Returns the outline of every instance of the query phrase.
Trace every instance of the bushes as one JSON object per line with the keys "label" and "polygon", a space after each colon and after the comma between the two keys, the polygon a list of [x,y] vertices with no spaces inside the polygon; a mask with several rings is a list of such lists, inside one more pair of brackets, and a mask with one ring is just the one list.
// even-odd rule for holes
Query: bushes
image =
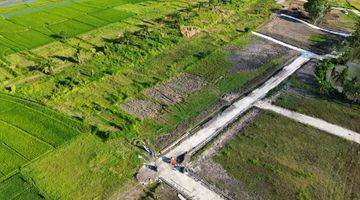
{"label": "bushes", "polygon": [[343,92],[348,99],[352,101],[360,103],[360,80],[359,82],[358,78],[354,78],[351,80],[346,81],[343,88]]}
{"label": "bushes", "polygon": [[322,17],[330,10],[330,5],[327,0],[310,0],[304,4],[304,7],[307,12],[308,12],[311,17],[315,22],[315,23]]}
{"label": "bushes", "polygon": [[[339,73],[336,66],[341,65],[346,65],[347,62],[355,60],[355,62],[360,62],[356,59],[360,58],[360,17],[355,32],[352,36],[348,38],[347,42],[347,46],[344,47],[343,53],[341,57],[337,59],[325,59],[321,64],[317,66],[315,73],[317,79],[320,85],[320,92],[327,95],[333,93],[337,91],[340,92],[348,99],[355,102],[359,102],[360,96],[360,82],[358,78],[354,78],[350,79],[349,74],[349,67],[345,66]],[[336,89],[334,85],[331,83],[332,81],[340,86],[341,90]]]}

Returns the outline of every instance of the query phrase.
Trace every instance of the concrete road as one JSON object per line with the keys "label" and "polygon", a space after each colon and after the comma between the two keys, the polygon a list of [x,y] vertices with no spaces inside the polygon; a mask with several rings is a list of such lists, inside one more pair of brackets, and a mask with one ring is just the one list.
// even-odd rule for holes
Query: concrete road
{"label": "concrete road", "polygon": [[[286,66],[277,74],[264,83],[264,84],[252,92],[247,96],[237,101],[223,112],[207,123],[198,131],[178,144],[175,148],[169,151],[165,156],[168,158],[172,157],[176,158],[178,156],[202,147],[208,142],[216,136],[219,132],[225,128],[238,117],[254,105],[254,103],[265,97],[268,92],[273,89],[291,75],[305,63],[311,59],[307,54],[303,54],[287,66]],[[223,199],[216,193],[208,188],[200,182],[195,180],[187,175],[170,169],[168,164],[159,159],[157,162],[158,170],[158,174],[160,178],[184,195],[192,199],[206,200],[215,199]]]}
{"label": "concrete road", "polygon": [[315,128],[326,132],[331,134],[357,143],[360,144],[360,134],[337,125],[332,124],[320,119],[301,114],[293,111],[282,108],[278,106],[272,105],[271,103],[264,101],[259,101],[254,105],[257,107],[263,109],[272,111],[283,116],[287,117],[296,121],[304,124],[309,125]]}
{"label": "concrete road", "polygon": [[198,200],[221,200],[225,198],[223,198],[215,192],[211,190],[199,180],[196,180],[188,175],[171,169],[169,165],[163,162],[158,166],[158,172],[159,178],[176,189],[177,191],[186,197],[191,199]]}
{"label": "concrete road", "polygon": [[311,59],[307,54],[303,54],[292,62],[290,65],[286,66],[277,74],[264,83],[262,86],[252,92],[247,96],[237,101],[219,115],[214,118],[204,125],[203,128],[198,131],[183,141],[173,149],[166,154],[167,157],[176,157],[186,152],[189,152],[196,148],[199,148],[204,145],[214,137],[218,133],[222,130],[230,123],[250,108],[252,107],[255,102],[265,97],[268,92],[273,89],[292,74],[298,69],[305,63]]}

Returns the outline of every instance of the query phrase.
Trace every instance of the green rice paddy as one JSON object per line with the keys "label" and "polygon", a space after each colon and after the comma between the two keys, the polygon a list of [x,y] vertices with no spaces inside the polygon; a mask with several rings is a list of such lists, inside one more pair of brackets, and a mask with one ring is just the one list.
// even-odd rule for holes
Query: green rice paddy
{"label": "green rice paddy", "polygon": [[36,2],[23,4],[15,6],[5,7],[0,8],[0,55],[4,56],[22,50],[27,50],[41,46],[51,42],[56,41],[57,37],[72,37],[77,35],[108,24],[121,21],[134,15],[134,13],[121,10],[121,5],[130,4],[135,4],[147,1],[148,0],[107,0],[103,1],[93,0],[75,0],[57,1],[44,0]]}
{"label": "green rice paddy", "polygon": [[30,198],[34,189],[29,186],[24,186],[25,181],[19,179],[17,174],[20,167],[24,166],[30,163],[63,144],[80,133],[88,129],[78,122],[36,103],[26,100],[4,94],[0,94],[0,156],[1,160],[0,165],[0,199],[8,199],[1,196],[10,197],[12,195],[17,196],[17,192],[21,192],[21,196],[25,195]]}

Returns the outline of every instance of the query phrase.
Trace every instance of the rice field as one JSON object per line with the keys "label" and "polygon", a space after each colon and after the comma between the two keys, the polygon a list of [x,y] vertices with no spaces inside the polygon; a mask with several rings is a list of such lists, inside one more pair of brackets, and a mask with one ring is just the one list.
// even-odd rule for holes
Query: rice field
{"label": "rice field", "polygon": [[73,120],[35,103],[15,97],[3,94],[0,94],[0,156],[2,161],[0,164],[0,180],[15,171],[21,166],[32,161],[47,152],[51,151],[70,139],[78,135],[81,131],[85,131],[86,127]]}
{"label": "rice field", "polygon": [[34,200],[38,200],[43,199],[42,197],[34,186],[25,181],[21,175],[17,174],[2,182],[0,182],[0,199],[22,199],[26,200],[29,199]]}
{"label": "rice field", "polygon": [[133,16],[135,13],[128,11],[121,10],[121,5],[133,4],[137,4],[148,0],[107,0],[103,1],[91,0],[75,0],[57,1],[43,0],[11,6],[0,7],[0,55],[3,56],[19,51],[32,49],[46,44],[55,41],[60,38],[72,37],[77,35],[111,23],[118,22]]}

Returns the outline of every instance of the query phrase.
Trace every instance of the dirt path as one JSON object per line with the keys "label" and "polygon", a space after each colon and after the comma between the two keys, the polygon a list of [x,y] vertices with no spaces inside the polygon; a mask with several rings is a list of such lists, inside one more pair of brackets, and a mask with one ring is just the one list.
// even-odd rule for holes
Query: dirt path
{"label": "dirt path", "polygon": [[268,102],[264,101],[259,101],[254,105],[257,107],[262,109],[269,110],[294,120],[301,123],[312,126],[320,130],[324,131],[333,135],[338,136],[343,138],[357,143],[360,144],[360,134],[337,125],[332,124],[320,119],[301,114],[290,110],[285,109],[281,107],[276,106]]}

